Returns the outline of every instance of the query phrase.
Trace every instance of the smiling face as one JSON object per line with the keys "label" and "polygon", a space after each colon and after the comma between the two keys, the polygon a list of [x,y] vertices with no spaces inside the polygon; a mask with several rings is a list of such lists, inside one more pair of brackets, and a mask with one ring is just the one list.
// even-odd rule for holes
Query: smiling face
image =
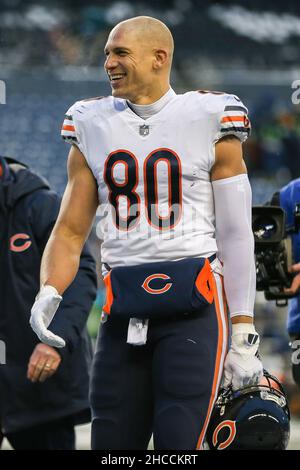
{"label": "smiling face", "polygon": [[164,47],[158,47],[157,43],[157,39],[153,40],[149,34],[149,29],[145,28],[145,20],[133,19],[135,20],[128,20],[118,25],[111,31],[104,49],[106,60],[104,66],[109,78],[112,89],[112,96],[127,99],[136,104],[146,104],[157,100],[166,92],[169,87],[169,72],[170,64],[168,52]]}
{"label": "smiling face", "polygon": [[155,58],[151,50],[142,43],[137,40],[133,31],[126,34],[121,30],[112,31],[105,47],[105,51],[106,59],[104,67],[109,77],[112,89],[112,93],[114,97],[126,98],[131,101],[139,100],[141,96],[146,94],[152,79],[153,71],[152,65]]}

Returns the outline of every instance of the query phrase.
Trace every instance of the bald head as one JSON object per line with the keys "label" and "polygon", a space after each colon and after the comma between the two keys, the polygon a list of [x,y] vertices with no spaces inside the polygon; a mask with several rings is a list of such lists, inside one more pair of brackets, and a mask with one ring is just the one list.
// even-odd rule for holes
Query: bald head
{"label": "bald head", "polygon": [[136,103],[144,103],[151,102],[164,94],[170,87],[169,81],[174,48],[174,44],[172,34],[166,25],[159,20],[155,18],[144,16],[139,16],[121,22],[114,27],[110,33],[105,48],[105,53],[106,57],[105,68],[110,78],[113,94],[113,96],[126,98]]}
{"label": "bald head", "polygon": [[114,27],[110,34],[127,34],[134,35],[136,40],[143,44],[149,48],[162,49],[166,50],[171,64],[174,50],[174,41],[170,30],[165,24],[156,18],[145,16],[139,16],[121,22]]}

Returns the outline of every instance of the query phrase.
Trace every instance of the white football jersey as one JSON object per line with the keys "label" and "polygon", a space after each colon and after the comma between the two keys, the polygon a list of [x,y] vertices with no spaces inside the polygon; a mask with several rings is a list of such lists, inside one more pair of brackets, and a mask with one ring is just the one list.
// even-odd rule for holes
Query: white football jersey
{"label": "white football jersey", "polygon": [[222,136],[233,135],[244,141],[251,131],[246,108],[236,96],[215,92],[193,91],[174,96],[158,113],[145,120],[135,114],[124,99],[118,99],[111,96],[76,102],[68,111],[62,129],[62,137],[70,143],[77,145],[83,154],[97,182],[101,215],[101,261],[112,267],[168,260],[176,260],[187,257],[207,257],[217,252],[215,236],[213,194],[210,179],[210,172],[215,160],[214,145]]}

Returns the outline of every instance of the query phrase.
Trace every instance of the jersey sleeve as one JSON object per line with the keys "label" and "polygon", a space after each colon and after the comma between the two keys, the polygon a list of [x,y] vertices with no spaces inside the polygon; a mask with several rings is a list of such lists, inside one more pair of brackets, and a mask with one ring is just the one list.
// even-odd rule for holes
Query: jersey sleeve
{"label": "jersey sleeve", "polygon": [[250,133],[251,128],[250,121],[248,115],[248,110],[246,107],[238,97],[234,95],[229,95],[225,94],[222,98],[222,104],[220,113],[218,117],[219,120],[217,132],[214,141],[215,142],[226,136],[234,136],[238,138],[242,143],[246,141]]}
{"label": "jersey sleeve", "polygon": [[70,107],[66,113],[64,120],[62,125],[61,134],[62,139],[70,144],[74,144],[79,148],[82,153],[85,153],[84,150],[80,130],[80,126],[76,119],[76,112],[78,103],[76,103]]}

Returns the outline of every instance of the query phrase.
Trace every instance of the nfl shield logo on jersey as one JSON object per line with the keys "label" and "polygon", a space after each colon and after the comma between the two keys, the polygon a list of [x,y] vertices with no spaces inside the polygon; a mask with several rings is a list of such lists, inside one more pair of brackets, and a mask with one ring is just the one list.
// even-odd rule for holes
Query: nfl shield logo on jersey
{"label": "nfl shield logo on jersey", "polygon": [[145,125],[145,124],[139,127],[139,131],[140,135],[145,136],[149,135],[149,125]]}

